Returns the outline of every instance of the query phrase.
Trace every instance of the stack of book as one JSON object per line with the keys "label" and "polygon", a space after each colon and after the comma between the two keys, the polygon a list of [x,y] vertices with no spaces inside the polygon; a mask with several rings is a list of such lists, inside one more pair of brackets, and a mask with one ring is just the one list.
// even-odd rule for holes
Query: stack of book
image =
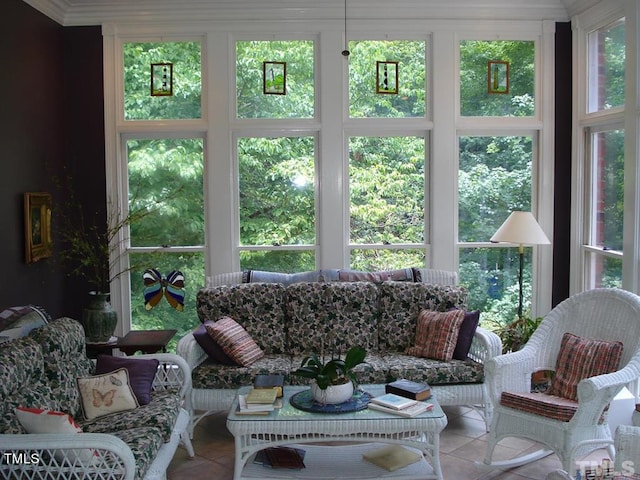
{"label": "stack of book", "polygon": [[253,387],[257,389],[276,389],[278,393],[277,394],[277,398],[281,398],[283,394],[284,375],[280,374],[257,374],[254,379],[254,383]]}
{"label": "stack of book", "polygon": [[400,379],[385,385],[385,393],[391,393],[411,399],[420,401],[425,400],[431,397],[431,391],[428,384],[416,382],[405,379]]}
{"label": "stack of book", "polygon": [[285,447],[271,447],[258,451],[255,456],[254,463],[270,468],[301,469],[305,468],[304,460],[305,450],[299,448]]}
{"label": "stack of book", "polygon": [[370,409],[381,411],[406,417],[412,417],[433,409],[433,404],[410,399],[391,393],[387,393],[381,396],[372,398],[368,405],[369,410]]}
{"label": "stack of book", "polygon": [[236,414],[266,415],[270,412],[279,407],[280,400],[276,399],[278,393],[276,389],[260,389],[252,388],[248,393],[239,395],[239,406]]}

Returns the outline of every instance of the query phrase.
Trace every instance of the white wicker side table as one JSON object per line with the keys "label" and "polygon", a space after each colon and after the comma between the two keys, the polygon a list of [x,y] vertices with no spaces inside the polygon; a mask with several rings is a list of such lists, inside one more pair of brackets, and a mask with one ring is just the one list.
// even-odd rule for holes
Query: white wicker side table
{"label": "white wicker side table", "polygon": [[[433,410],[411,418],[366,409],[351,413],[310,413],[295,408],[289,403],[290,396],[309,387],[284,387],[283,407],[264,416],[236,415],[238,399],[234,401],[227,419],[227,427],[235,439],[235,455],[234,480],[287,478],[306,479],[358,479],[387,478],[408,480],[443,479],[439,458],[439,435],[447,424],[447,418],[434,397],[430,401],[435,405]],[[424,455],[422,460],[393,472],[389,472],[362,459],[362,454],[368,450],[380,448],[383,444],[397,444],[417,450]],[[303,470],[271,469],[252,463],[256,452],[265,448],[278,445],[299,446],[307,452],[304,461],[306,466]],[[376,397],[384,393],[384,385],[363,385],[363,389]],[[248,386],[238,391],[246,394]]]}

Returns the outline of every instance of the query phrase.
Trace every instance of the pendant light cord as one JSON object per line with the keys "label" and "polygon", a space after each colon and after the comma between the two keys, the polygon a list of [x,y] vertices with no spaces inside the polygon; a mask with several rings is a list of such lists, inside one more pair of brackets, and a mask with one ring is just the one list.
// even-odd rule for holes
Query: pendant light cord
{"label": "pendant light cord", "polygon": [[342,55],[346,57],[350,56],[350,52],[348,48],[347,29],[347,0],[344,0],[344,50],[342,51]]}

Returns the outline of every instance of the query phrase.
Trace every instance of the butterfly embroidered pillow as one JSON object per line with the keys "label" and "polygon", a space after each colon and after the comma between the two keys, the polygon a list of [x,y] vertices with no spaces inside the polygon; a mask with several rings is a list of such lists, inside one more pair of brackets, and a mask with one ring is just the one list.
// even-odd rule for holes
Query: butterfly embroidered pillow
{"label": "butterfly embroidered pillow", "polygon": [[112,413],[133,409],[138,407],[139,405],[129,383],[128,371],[124,368],[122,368],[105,374],[88,377],[83,377],[77,378],[78,389],[80,393],[83,412],[85,419],[89,420]]}

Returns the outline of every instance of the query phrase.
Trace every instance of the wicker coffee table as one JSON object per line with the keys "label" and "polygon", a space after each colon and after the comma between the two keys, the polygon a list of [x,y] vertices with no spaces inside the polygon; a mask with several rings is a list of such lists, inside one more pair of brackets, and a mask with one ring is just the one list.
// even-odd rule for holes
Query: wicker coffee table
{"label": "wicker coffee table", "polygon": [[[433,410],[411,418],[366,409],[350,413],[311,413],[294,408],[289,401],[291,396],[309,387],[285,387],[282,408],[265,415],[235,415],[238,408],[238,397],[234,401],[227,419],[227,427],[235,439],[235,455],[234,480],[251,479],[295,478],[300,479],[370,479],[374,478],[415,479],[443,479],[439,458],[439,434],[447,424],[447,418],[434,397],[430,401],[435,405]],[[391,472],[363,460],[361,455],[366,451],[381,448],[382,444],[398,444],[421,452],[424,456],[421,461]],[[256,452],[265,448],[280,445],[294,446],[305,449],[306,453],[304,460],[306,466],[303,470],[270,469],[253,462]],[[384,394],[384,385],[363,385],[362,389],[374,396]],[[246,393],[250,387],[240,388],[239,393]]]}

